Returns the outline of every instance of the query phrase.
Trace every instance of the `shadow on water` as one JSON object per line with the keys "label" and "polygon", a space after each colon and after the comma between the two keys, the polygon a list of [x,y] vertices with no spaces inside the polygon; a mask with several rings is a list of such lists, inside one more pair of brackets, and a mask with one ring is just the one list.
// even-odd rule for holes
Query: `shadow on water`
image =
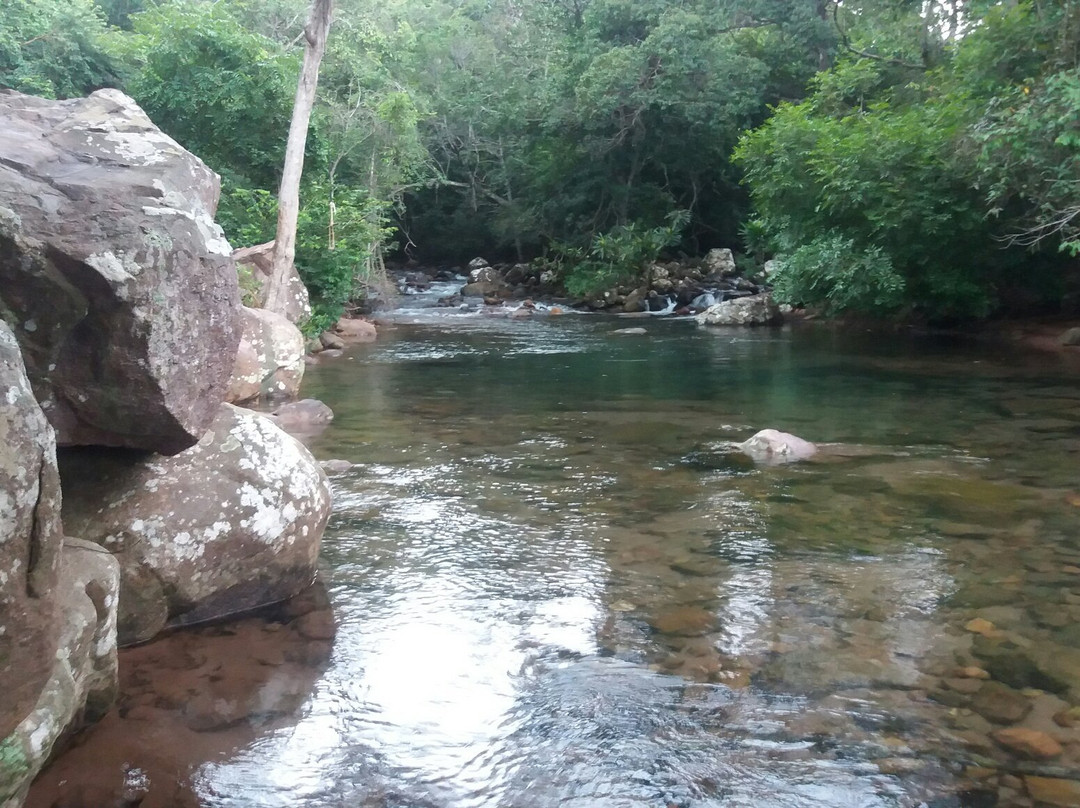
{"label": "shadow on water", "polygon": [[[40,778],[31,806],[119,804],[93,801],[94,772],[136,770],[152,781],[143,805],[508,807],[577,806],[864,808],[1066,805],[1080,782],[1080,496],[1075,475],[1080,444],[1080,378],[983,347],[853,339],[822,331],[701,331],[688,322],[648,320],[646,336],[613,334],[625,321],[583,316],[508,318],[412,311],[384,330],[380,342],[311,368],[304,392],[333,406],[336,421],[311,443],[316,456],[356,464],[334,475],[335,513],[324,542],[327,589],[337,626],[331,647],[325,617],[264,618],[189,632],[126,653],[121,708]],[[725,447],[768,425],[826,444],[815,462],[763,470],[732,460]],[[996,740],[996,731],[1016,725],[1060,745],[1051,756]],[[260,710],[246,694],[270,692],[281,708]]]}

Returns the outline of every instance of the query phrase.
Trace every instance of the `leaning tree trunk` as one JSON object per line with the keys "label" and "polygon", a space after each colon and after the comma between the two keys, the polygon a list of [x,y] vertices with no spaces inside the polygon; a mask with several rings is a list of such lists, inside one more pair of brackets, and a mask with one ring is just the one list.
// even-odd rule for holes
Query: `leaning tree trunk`
{"label": "leaning tree trunk", "polygon": [[320,65],[325,49],[333,8],[333,0],[313,0],[309,19],[304,31],[305,41],[304,56],[295,98],[278,198],[278,217],[272,270],[268,283],[265,308],[279,313],[285,310],[289,288],[289,279],[295,257],[295,246],[299,204],[299,191],[310,119],[315,100]]}

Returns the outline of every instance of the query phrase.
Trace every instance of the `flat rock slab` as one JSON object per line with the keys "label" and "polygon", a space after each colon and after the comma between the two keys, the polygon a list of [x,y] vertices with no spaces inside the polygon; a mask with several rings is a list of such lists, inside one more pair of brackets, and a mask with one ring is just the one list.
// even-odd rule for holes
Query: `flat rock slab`
{"label": "flat rock slab", "polygon": [[21,347],[34,389],[62,445],[105,445],[176,453],[196,443],[213,420],[226,391],[239,338],[239,292],[231,248],[213,219],[220,188],[216,174],[156,127],[130,98],[115,90],[101,90],[84,99],[56,102],[0,90],[0,318],[10,324]]}

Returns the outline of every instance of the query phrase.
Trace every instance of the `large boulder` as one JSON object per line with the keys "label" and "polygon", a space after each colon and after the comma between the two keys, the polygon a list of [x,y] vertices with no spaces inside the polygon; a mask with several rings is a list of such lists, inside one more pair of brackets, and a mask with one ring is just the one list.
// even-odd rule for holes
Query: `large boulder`
{"label": "large boulder", "polygon": [[115,90],[101,90],[84,99],[53,101],[0,91],[0,318],[10,323],[22,348],[30,378],[61,445],[107,445],[176,453],[194,444],[213,420],[228,385],[239,335],[237,279],[230,247],[213,218],[219,194],[219,178],[199,160],[157,129],[131,99]]}
{"label": "large boulder", "polygon": [[[272,272],[274,240],[266,243],[235,250],[233,254],[245,298],[252,298],[244,301],[260,308],[265,306],[269,292],[267,284]],[[301,323],[311,317],[312,313],[308,291],[297,271],[295,265],[290,265],[287,282],[288,292],[284,309],[275,313],[280,314],[293,323]]]}
{"label": "large boulder", "polygon": [[65,539],[63,547],[56,601],[56,616],[60,631],[49,658],[50,671],[35,703],[15,729],[0,742],[0,807],[11,808],[20,805],[32,779],[45,765],[59,742],[104,716],[113,705],[118,689],[116,612],[120,580],[118,564],[111,554],[96,545],[73,539]]}
{"label": "large boulder", "polygon": [[326,475],[307,450],[264,415],[223,404],[215,421],[197,445],[173,457],[84,450],[61,452],[60,463],[64,489],[64,519],[68,531],[104,546],[118,557],[122,573],[119,624],[120,641],[125,644],[149,639],[164,627],[218,618],[292,597],[313,580],[321,536],[330,512],[330,494]]}
{"label": "large boulder", "polygon": [[723,301],[710,307],[696,316],[696,322],[705,325],[765,325],[777,323],[782,319],[781,312],[768,293]]}
{"label": "large boulder", "polygon": [[[57,636],[54,617],[57,571],[63,537],[60,522],[60,490],[52,430],[32,393],[15,338],[5,324],[0,321],[0,694],[0,741],[8,736],[34,707],[55,663]],[[5,757],[0,748],[0,762]]]}
{"label": "large boulder", "polygon": [[267,310],[242,307],[242,336],[235,357],[232,377],[225,400],[235,404],[259,398],[288,398],[296,395],[303,377],[305,366],[306,342],[298,328],[286,318]]}

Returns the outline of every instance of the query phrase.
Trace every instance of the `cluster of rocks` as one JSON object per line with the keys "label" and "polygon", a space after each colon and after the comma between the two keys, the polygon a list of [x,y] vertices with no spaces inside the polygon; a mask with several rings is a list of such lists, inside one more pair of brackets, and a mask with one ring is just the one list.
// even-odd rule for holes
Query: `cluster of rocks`
{"label": "cluster of rocks", "polygon": [[266,416],[224,403],[292,391],[303,373],[304,341],[287,317],[242,307],[233,253],[213,219],[220,187],[216,174],[155,127],[129,97],[110,89],[79,100],[54,102],[10,92],[0,92],[0,499],[0,726],[0,806],[19,805],[29,782],[61,739],[108,711],[117,689],[117,645],[149,639],[166,627],[213,619],[292,597],[310,584],[331,501],[327,477],[305,448]]}
{"label": "cluster of rocks", "polygon": [[[641,285],[619,286],[584,299],[569,299],[556,273],[539,265],[522,263],[490,265],[483,257],[474,258],[467,267],[467,280],[458,293],[443,298],[440,303],[445,306],[458,306],[472,299],[481,299],[485,305],[496,306],[512,300],[552,300],[593,311],[625,314],[659,312],[681,315],[708,314],[701,322],[708,324],[766,324],[780,321],[781,311],[767,295],[768,266],[752,277],[747,277],[738,269],[731,250],[717,248],[709,251],[703,258],[652,264]],[[415,270],[403,273],[400,281],[403,291],[425,291],[435,281],[449,282],[462,277],[460,267],[427,273]]]}

